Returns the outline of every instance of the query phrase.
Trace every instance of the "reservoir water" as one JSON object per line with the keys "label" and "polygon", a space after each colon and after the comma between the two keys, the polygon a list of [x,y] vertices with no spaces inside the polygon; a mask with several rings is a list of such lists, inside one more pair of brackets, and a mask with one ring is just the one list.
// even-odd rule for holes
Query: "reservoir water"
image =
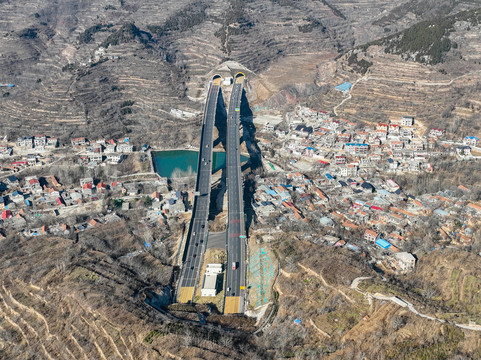
{"label": "reservoir water", "polygon": [[[197,169],[198,151],[184,150],[171,150],[167,151],[160,151],[152,152],[153,161],[155,170],[161,177],[174,178],[196,175]],[[223,168],[225,168],[226,162],[225,152],[213,152],[213,164],[212,168],[214,173]],[[241,163],[248,161],[248,157],[241,155]]]}

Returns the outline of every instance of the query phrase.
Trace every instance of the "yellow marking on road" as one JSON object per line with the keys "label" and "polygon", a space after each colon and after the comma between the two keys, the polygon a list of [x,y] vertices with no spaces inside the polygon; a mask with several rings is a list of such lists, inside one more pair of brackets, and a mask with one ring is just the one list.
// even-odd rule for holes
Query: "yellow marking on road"
{"label": "yellow marking on road", "polygon": [[225,298],[224,314],[235,314],[239,313],[240,297],[237,297],[229,296]]}
{"label": "yellow marking on road", "polygon": [[178,303],[187,303],[190,301],[192,301],[194,292],[194,287],[181,287],[177,300]]}

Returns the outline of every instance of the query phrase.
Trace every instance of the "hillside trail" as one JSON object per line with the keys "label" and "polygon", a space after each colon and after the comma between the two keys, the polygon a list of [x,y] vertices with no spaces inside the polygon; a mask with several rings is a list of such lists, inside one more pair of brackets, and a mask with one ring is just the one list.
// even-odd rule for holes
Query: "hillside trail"
{"label": "hillside trail", "polygon": [[463,329],[475,331],[481,331],[481,325],[474,325],[464,324],[446,321],[446,320],[431,316],[421,313],[414,308],[414,305],[403,299],[399,297],[395,296],[388,296],[380,293],[372,294],[358,288],[359,284],[364,280],[372,278],[370,277],[358,277],[351,282],[350,288],[357,291],[362,294],[369,298],[374,298],[379,300],[390,301],[410,311],[416,315],[423,318],[430,320],[437,321],[443,323],[451,324]]}
{"label": "hillside trail", "polygon": [[321,274],[317,273],[311,269],[306,267],[299,263],[298,264],[303,270],[319,279],[323,284],[325,286],[339,293],[351,303],[355,304],[355,301],[347,295],[341,290],[327,283],[327,282]]}

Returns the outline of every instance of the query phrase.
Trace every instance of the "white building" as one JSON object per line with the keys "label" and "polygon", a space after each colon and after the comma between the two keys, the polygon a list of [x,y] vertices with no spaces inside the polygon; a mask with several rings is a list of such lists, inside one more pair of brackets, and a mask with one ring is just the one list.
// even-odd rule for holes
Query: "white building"
{"label": "white building", "polygon": [[233,77],[225,77],[223,80],[223,84],[224,86],[228,86],[233,84]]}
{"label": "white building", "polygon": [[124,153],[129,153],[133,152],[133,146],[128,143],[119,143],[117,147],[117,152]]}
{"label": "white building", "polygon": [[105,153],[114,153],[116,150],[116,145],[114,144],[107,144],[105,148]]}
{"label": "white building", "polygon": [[223,265],[222,264],[218,264],[212,263],[206,265],[206,274],[218,274],[222,273],[223,269]]}
{"label": "white building", "polygon": [[123,155],[121,154],[115,153],[111,153],[107,155],[107,162],[110,164],[117,164],[121,163],[123,159]]}
{"label": "white building", "polygon": [[478,138],[473,136],[466,136],[463,140],[463,144],[466,145],[472,146],[476,146],[478,141]]}
{"label": "white building", "polygon": [[211,297],[215,297],[217,293],[217,274],[205,274],[201,291],[201,296]]}
{"label": "white building", "polygon": [[22,138],[18,138],[16,143],[17,147],[28,149],[32,149],[33,147],[33,139],[30,137],[20,137]]}
{"label": "white building", "polygon": [[410,271],[414,270],[416,261],[415,257],[411,254],[407,252],[401,252],[396,254],[395,253],[395,257],[398,261],[398,263],[401,269],[405,271]]}
{"label": "white building", "polygon": [[268,122],[266,123],[265,123],[263,127],[263,131],[270,132],[274,131],[275,130],[275,126],[271,124]]}
{"label": "white building", "polygon": [[404,126],[412,126],[414,123],[414,117],[410,116],[403,116],[401,120],[401,125]]}

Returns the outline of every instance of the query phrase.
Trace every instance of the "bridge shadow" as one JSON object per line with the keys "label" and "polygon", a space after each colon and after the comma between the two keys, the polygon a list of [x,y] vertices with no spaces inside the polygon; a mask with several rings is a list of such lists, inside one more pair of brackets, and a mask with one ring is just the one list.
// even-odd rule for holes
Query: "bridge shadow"
{"label": "bridge shadow", "polygon": [[[216,216],[222,212],[224,204],[224,197],[226,190],[226,170],[225,166],[221,170],[221,177],[213,186],[211,192],[209,214],[209,221],[214,220]],[[220,144],[226,149],[227,123],[227,113],[224,99],[222,94],[222,90],[219,90],[219,95],[218,95],[216,112],[214,125],[218,132],[218,137],[214,140],[213,145],[214,147]]]}
{"label": "bridge shadow", "polygon": [[263,175],[262,158],[261,151],[255,142],[256,129],[253,123],[253,114],[251,110],[245,93],[245,89],[243,89],[241,100],[240,114],[242,126],[242,140],[245,144],[247,150],[249,154],[249,162],[247,165],[251,168],[248,174],[244,179],[244,190],[243,194],[245,218],[246,235],[249,236],[249,230],[250,226],[255,219],[256,214],[253,208],[254,196],[256,190],[255,175]]}

